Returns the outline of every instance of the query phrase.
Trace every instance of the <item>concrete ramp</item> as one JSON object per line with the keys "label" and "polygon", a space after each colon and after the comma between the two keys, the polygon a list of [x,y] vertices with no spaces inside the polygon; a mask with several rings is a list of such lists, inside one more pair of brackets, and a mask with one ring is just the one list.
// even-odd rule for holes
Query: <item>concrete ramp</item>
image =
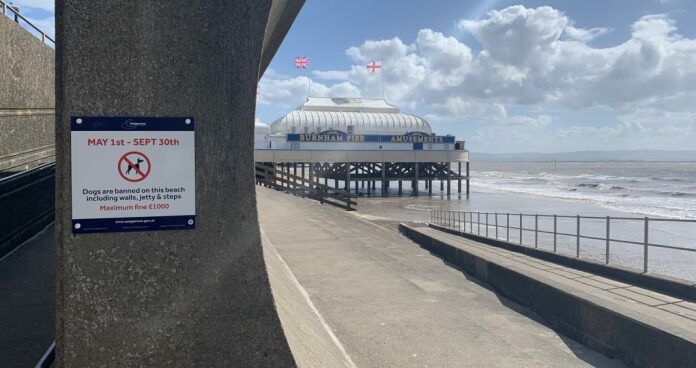
{"label": "concrete ramp", "polygon": [[347,354],[342,345],[315,307],[305,289],[299,283],[290,269],[266,235],[262,231],[262,240],[264,251],[264,256],[272,289],[278,312],[285,334],[298,366],[307,368],[322,367],[341,367],[352,368],[356,366]]}
{"label": "concrete ramp", "polygon": [[[567,337],[558,334],[527,309],[487,289],[398,233],[361,219],[350,213],[265,188],[257,188],[260,225],[268,241],[263,246],[277,308],[296,361],[302,366],[323,367],[341,367],[349,363],[340,352],[341,345],[357,367],[536,367],[623,366],[618,362],[608,358]],[[314,313],[302,303],[314,305]],[[340,345],[336,344],[330,334],[334,334]]]}

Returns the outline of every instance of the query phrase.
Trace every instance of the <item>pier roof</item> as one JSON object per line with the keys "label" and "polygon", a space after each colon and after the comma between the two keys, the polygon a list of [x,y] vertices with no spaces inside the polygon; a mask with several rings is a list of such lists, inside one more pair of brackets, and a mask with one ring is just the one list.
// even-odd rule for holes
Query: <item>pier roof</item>
{"label": "pier roof", "polygon": [[392,105],[381,99],[334,98],[320,97],[309,97],[305,103],[292,112],[277,120],[271,124],[271,134],[279,134],[317,132],[334,129],[347,132],[349,126],[353,126],[353,134],[403,134],[417,131],[431,134],[432,130],[429,123],[420,117],[400,112],[399,108]]}

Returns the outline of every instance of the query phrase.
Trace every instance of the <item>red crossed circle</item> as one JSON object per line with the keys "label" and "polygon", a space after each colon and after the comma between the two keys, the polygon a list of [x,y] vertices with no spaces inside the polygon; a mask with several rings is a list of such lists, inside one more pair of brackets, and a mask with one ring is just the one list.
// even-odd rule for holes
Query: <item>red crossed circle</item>
{"label": "red crossed circle", "polygon": [[[151,163],[148,157],[142,153],[136,151],[132,151],[123,155],[119,160],[117,168],[120,175],[124,180],[131,182],[139,182],[145,179],[149,176],[151,169]],[[144,172],[137,167],[128,157],[130,155],[136,155],[141,156],[147,163],[147,170]],[[137,177],[135,178],[128,178],[124,172],[123,166],[124,162],[128,165],[125,167],[135,170]]]}

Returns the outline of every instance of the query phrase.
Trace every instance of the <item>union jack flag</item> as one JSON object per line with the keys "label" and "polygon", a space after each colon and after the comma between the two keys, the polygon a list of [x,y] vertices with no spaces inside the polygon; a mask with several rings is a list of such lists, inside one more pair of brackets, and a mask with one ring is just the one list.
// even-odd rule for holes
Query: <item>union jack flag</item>
{"label": "union jack flag", "polygon": [[307,69],[309,66],[309,61],[310,63],[309,57],[296,57],[294,60],[294,64],[295,68],[300,68]]}

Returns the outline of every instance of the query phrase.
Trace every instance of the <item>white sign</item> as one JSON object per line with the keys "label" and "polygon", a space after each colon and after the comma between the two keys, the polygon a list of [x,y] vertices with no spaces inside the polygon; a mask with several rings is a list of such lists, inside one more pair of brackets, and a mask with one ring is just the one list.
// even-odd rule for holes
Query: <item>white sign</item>
{"label": "white sign", "polygon": [[73,233],[194,229],[195,225],[195,146],[193,117],[176,118],[130,117],[73,117],[71,123],[72,215]]}

